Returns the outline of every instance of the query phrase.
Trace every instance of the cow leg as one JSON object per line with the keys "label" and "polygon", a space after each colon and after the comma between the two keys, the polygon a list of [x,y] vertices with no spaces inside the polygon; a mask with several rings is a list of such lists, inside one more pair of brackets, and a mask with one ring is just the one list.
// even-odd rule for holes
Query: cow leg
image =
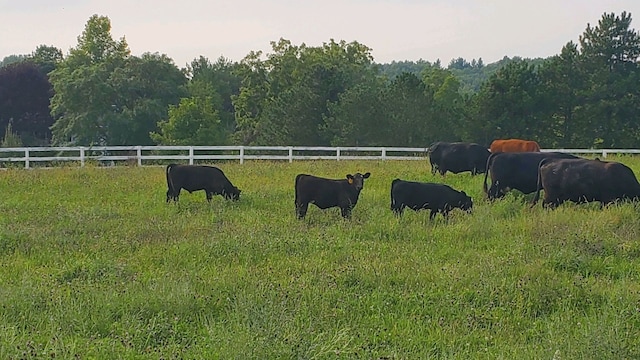
{"label": "cow leg", "polygon": [[434,219],[438,212],[438,210],[436,209],[431,209],[429,219],[432,220]]}
{"label": "cow leg", "polygon": [[205,190],[206,194],[206,198],[208,202],[211,202],[212,199],[214,194],[213,192],[208,192],[210,191]]}
{"label": "cow leg", "polygon": [[308,208],[308,203],[296,203],[296,215],[298,219],[303,219],[305,216],[307,212]]}
{"label": "cow leg", "polygon": [[169,189],[166,194],[167,198],[166,201],[167,203],[171,201],[172,200],[176,203],[179,199],[180,190],[173,192]]}
{"label": "cow leg", "polygon": [[494,200],[500,198],[504,196],[503,188],[500,186],[498,182],[493,182],[490,187],[488,191],[488,199],[490,200]]}
{"label": "cow leg", "polygon": [[405,206],[404,204],[400,204],[402,205],[396,207],[392,207],[391,209],[393,212],[395,216],[401,216],[403,212]]}
{"label": "cow leg", "polygon": [[351,207],[341,207],[341,214],[343,218],[348,219],[351,217]]}

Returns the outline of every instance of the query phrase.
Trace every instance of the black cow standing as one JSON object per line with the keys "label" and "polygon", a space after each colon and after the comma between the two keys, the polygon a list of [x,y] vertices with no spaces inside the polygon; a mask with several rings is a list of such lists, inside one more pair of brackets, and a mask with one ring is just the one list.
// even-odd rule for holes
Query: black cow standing
{"label": "black cow standing", "polygon": [[549,206],[554,208],[566,201],[580,203],[596,201],[600,202],[602,206],[620,200],[638,200],[640,196],[640,185],[633,171],[625,165],[617,162],[606,162],[598,160],[578,159],[545,159],[539,163],[538,180],[538,189],[534,198],[532,207],[538,201],[541,188],[545,191],[543,202],[543,207]]}
{"label": "black cow standing", "polygon": [[430,219],[433,219],[439,211],[446,218],[451,210],[458,208],[467,212],[471,212],[473,206],[472,199],[463,191],[458,191],[446,185],[442,184],[407,181],[396,179],[391,183],[391,209],[395,215],[401,215],[405,207],[409,208],[416,211],[423,209],[427,209],[431,210]]}
{"label": "black cow standing", "polygon": [[167,203],[171,200],[178,201],[181,189],[185,189],[190,193],[194,191],[205,190],[207,201],[211,201],[213,195],[221,195],[229,200],[238,200],[241,192],[238,188],[234,186],[219,168],[210,166],[169,164],[166,169],[166,175],[168,188],[167,193]]}
{"label": "black cow standing", "polygon": [[428,151],[432,175],[438,171],[442,176],[448,171],[455,173],[470,171],[472,175],[484,172],[487,159],[491,154],[487,148],[475,143],[470,143],[456,142],[452,143],[442,142],[436,142],[430,146]]}
{"label": "black cow standing", "polygon": [[[508,190],[515,189],[520,191],[525,194],[534,193],[538,188],[537,182],[538,172],[538,166],[541,161],[545,159],[575,159],[579,158],[571,154],[556,152],[499,152],[491,154],[486,163],[485,176],[484,178],[483,189],[489,200],[493,200],[504,196]],[[491,179],[491,186],[487,188],[487,179],[488,175]]]}
{"label": "black cow standing", "polygon": [[295,202],[296,214],[298,219],[303,219],[307,212],[308,206],[311,202],[321,209],[335,207],[339,207],[344,218],[350,218],[352,210],[357,203],[361,191],[364,185],[364,180],[370,177],[370,172],[363,174],[357,173],[353,175],[350,174],[346,175],[346,179],[328,179],[306,174],[300,174],[296,176],[295,183]]}

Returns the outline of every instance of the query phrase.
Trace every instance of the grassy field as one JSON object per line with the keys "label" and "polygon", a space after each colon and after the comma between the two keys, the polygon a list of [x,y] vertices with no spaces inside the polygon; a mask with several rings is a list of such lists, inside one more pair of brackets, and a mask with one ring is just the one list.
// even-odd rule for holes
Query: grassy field
{"label": "grassy field", "polygon": [[[320,161],[312,162],[258,162],[217,164],[243,192],[239,202],[228,202],[218,196],[208,205],[203,192],[182,193],[179,204],[165,204],[166,181],[162,167],[71,168],[0,171],[0,359],[32,358],[321,359],[640,359],[640,205],[622,204],[600,209],[598,204],[578,205],[566,204],[555,210],[528,207],[532,196],[510,193],[504,200],[488,203],[482,193],[482,176],[459,175],[432,176],[427,161]],[[305,221],[295,220],[293,187],[295,175],[301,172],[342,179],[347,173],[371,171],[351,220],[344,221],[336,208],[323,211],[311,205]],[[390,183],[396,177],[408,180],[443,182],[465,191],[474,199],[474,214],[453,211],[448,221],[440,216],[429,222],[429,212],[406,211],[402,218],[395,218],[390,210]],[[640,159],[621,156],[620,160],[640,174]]]}

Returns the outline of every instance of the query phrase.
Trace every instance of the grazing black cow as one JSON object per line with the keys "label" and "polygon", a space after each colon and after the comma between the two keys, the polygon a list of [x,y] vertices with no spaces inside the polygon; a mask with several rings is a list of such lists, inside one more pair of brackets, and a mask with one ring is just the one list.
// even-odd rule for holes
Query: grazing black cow
{"label": "grazing black cow", "polygon": [[471,198],[463,191],[457,191],[447,185],[442,184],[414,182],[395,179],[391,185],[391,209],[397,216],[401,215],[405,207],[409,208],[416,211],[423,209],[431,209],[430,219],[433,219],[439,211],[446,218],[451,210],[455,208],[471,212],[473,204]]}
{"label": "grazing black cow", "polygon": [[221,195],[230,200],[238,200],[241,192],[238,188],[234,186],[219,168],[210,166],[169,164],[166,169],[166,174],[168,189],[166,203],[171,200],[178,201],[181,189],[185,189],[190,193],[194,191],[205,190],[207,201],[211,201],[213,195]]}
{"label": "grazing black cow", "polygon": [[637,200],[640,196],[640,185],[633,171],[625,165],[617,162],[607,162],[599,160],[577,159],[545,159],[540,162],[538,172],[538,189],[534,198],[532,207],[538,201],[541,188],[545,191],[543,202],[543,207],[556,207],[566,201],[578,203],[597,201],[603,206],[618,200]]}
{"label": "grazing black cow", "polygon": [[456,142],[452,143],[442,142],[436,142],[430,146],[428,151],[432,175],[439,171],[442,176],[448,171],[454,173],[458,173],[467,171],[471,171],[472,175],[484,172],[487,159],[491,154],[487,148],[475,143],[470,143]]}
{"label": "grazing black cow", "polygon": [[[560,159],[574,159],[579,158],[571,154],[555,152],[500,152],[498,153],[492,153],[487,160],[486,165],[483,189],[489,200],[493,200],[504,196],[508,190],[515,189],[520,191],[525,194],[533,193],[538,189],[537,184],[538,165],[543,160],[547,158]],[[491,186],[487,189],[487,177],[491,176]]]}
{"label": "grazing black cow", "polygon": [[345,218],[350,218],[352,210],[358,201],[359,195],[364,185],[364,179],[368,179],[371,173],[368,172],[363,175],[359,173],[346,175],[346,179],[328,179],[305,174],[300,174],[296,176],[295,183],[295,200],[296,214],[298,219],[303,219],[307,212],[308,206],[311,202],[321,209],[336,207],[341,208],[341,215]]}

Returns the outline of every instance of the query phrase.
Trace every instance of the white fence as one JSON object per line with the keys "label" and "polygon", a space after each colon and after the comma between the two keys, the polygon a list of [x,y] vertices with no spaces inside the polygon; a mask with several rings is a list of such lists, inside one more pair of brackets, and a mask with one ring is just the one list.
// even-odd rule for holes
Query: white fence
{"label": "white fence", "polygon": [[[425,160],[428,148],[384,147],[312,147],[290,146],[103,146],[99,147],[37,147],[15,148],[0,148],[0,167],[19,166],[26,168],[55,166],[68,161],[83,167],[88,161],[103,165],[113,165],[119,162],[141,166],[157,164],[163,161],[187,162],[191,164],[209,160],[234,160],[242,163],[246,160],[281,160],[291,162],[296,160]],[[596,154],[606,158],[608,154],[639,154],[640,150],[634,149],[545,149],[541,151],[557,151],[575,154]]]}

